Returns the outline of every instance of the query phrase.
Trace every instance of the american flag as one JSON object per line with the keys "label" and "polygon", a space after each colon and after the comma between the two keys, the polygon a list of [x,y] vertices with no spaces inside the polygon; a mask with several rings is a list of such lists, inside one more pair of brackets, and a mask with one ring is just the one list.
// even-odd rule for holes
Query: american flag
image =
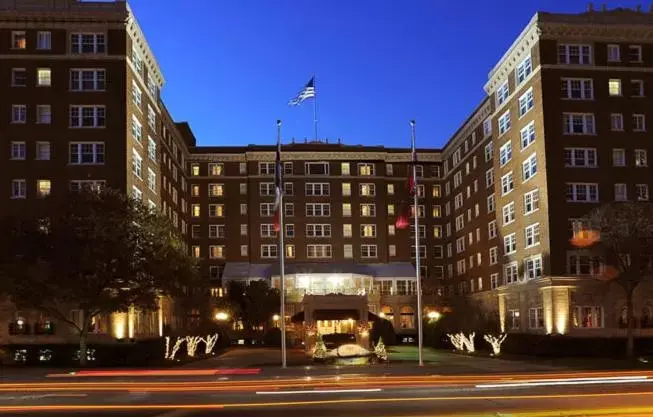
{"label": "american flag", "polygon": [[274,206],[274,230],[279,233],[280,229],[280,209],[281,198],[283,190],[283,182],[282,178],[283,168],[281,161],[281,143],[278,139],[275,161],[275,192],[276,196]]}
{"label": "american flag", "polygon": [[291,106],[296,106],[300,104],[304,101],[310,98],[315,98],[316,93],[315,88],[315,77],[312,77],[308,83],[304,87],[295,97],[289,100],[288,104]]}

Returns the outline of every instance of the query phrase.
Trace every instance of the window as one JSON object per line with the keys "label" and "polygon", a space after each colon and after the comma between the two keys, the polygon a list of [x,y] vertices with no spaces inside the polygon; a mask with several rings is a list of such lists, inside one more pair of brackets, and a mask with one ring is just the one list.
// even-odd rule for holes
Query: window
{"label": "window", "polygon": [[275,168],[275,164],[272,162],[259,162],[259,175],[273,175],[274,173]]}
{"label": "window", "polygon": [[394,184],[387,184],[387,194],[390,195],[394,195]]}
{"label": "window", "polygon": [[293,167],[293,163],[291,162],[284,162],[283,165],[283,173],[285,177],[285,175],[292,176],[294,172]]}
{"label": "window", "polygon": [[573,100],[593,100],[593,79],[573,78],[562,78],[561,82],[562,92],[562,98]]}
{"label": "window", "polygon": [[359,192],[360,196],[372,197],[375,196],[375,184],[371,184],[365,183],[359,185]]}
{"label": "window", "polygon": [[532,257],[524,259],[524,279],[533,279],[542,277],[542,260],[541,255],[537,255]]}
{"label": "window", "polygon": [[455,188],[459,187],[462,183],[462,173],[463,172],[459,171],[454,174],[454,188]]}
{"label": "window", "polygon": [[488,213],[494,212],[495,208],[495,196],[493,195],[491,195],[487,197],[487,207]]}
{"label": "window", "polygon": [[566,183],[566,202],[599,202],[598,188],[598,184],[594,183]]}
{"label": "window", "polygon": [[278,246],[276,245],[261,245],[260,248],[261,258],[277,258]]}
{"label": "window", "polygon": [[489,259],[490,265],[494,265],[498,263],[498,252],[497,247],[493,247],[489,249]]}
{"label": "window", "polygon": [[134,186],[132,186],[132,198],[138,201],[142,201],[143,197],[143,193],[142,192],[138,187]]}
{"label": "window", "polygon": [[645,115],[643,114],[633,114],[633,131],[638,132],[642,132],[646,131],[645,120]]}
{"label": "window", "polygon": [[156,173],[150,168],[148,168],[148,188],[155,193],[156,193],[157,189],[156,188]]}
{"label": "window", "polygon": [[628,53],[629,61],[634,62],[642,62],[642,49],[641,45],[629,45],[628,49]]}
{"label": "window", "polygon": [[620,46],[615,44],[610,44],[608,45],[607,46],[607,61],[610,62],[620,62]]}
{"label": "window", "polygon": [[576,328],[601,328],[604,326],[603,321],[603,309],[599,306],[581,306],[572,308],[572,325]]}
{"label": "window", "polygon": [[544,316],[542,307],[529,308],[529,328],[534,329],[540,329],[544,328]]}
{"label": "window", "polygon": [[537,161],[536,154],[534,153],[527,159],[522,164],[522,173],[523,181],[526,181],[533,177],[537,172]]}
{"label": "window", "polygon": [[516,252],[516,235],[515,233],[511,233],[511,234],[504,236],[504,255],[508,255],[512,254]]}
{"label": "window", "polygon": [[211,176],[220,176],[224,175],[224,165],[221,163],[209,163],[208,166],[208,175]]}
{"label": "window", "polygon": [[[342,206],[342,216],[345,217],[350,217],[352,212],[351,209],[351,204],[349,203],[343,203]],[[390,215],[390,204],[388,207],[388,212]]]}
{"label": "window", "polygon": [[627,185],[622,183],[616,183],[618,184],[614,184],[614,197],[615,201],[627,201],[628,197],[627,196]]}
{"label": "window", "polygon": [[[466,264],[464,259],[460,259],[462,260],[458,260],[456,264],[456,274],[459,276],[464,274],[466,270]],[[462,291],[464,294],[464,287],[461,288],[463,289]],[[461,285],[464,283],[460,283]]]}
{"label": "window", "polygon": [[241,215],[247,215],[247,204],[245,203],[241,203],[239,207],[239,211]]}
{"label": "window", "polygon": [[133,64],[136,71],[136,72],[141,73],[142,71],[143,65],[142,60],[138,52],[135,48],[132,48],[131,60]]}
{"label": "window", "polygon": [[460,253],[465,251],[465,241],[464,237],[461,237],[456,239],[456,253]]}
{"label": "window", "polygon": [[225,225],[209,225],[209,238],[225,238],[226,236],[225,229]]}
{"label": "window", "polygon": [[[512,148],[510,140],[500,147],[500,163],[502,167],[504,165],[512,159]],[[486,174],[486,185],[487,183],[487,172]]]}
{"label": "window", "polygon": [[331,224],[306,224],[306,237],[331,237]]}
{"label": "window", "polygon": [[341,184],[342,188],[342,195],[345,196],[351,196],[351,183],[343,183]]}
{"label": "window", "polygon": [[510,116],[510,112],[509,110],[504,113],[504,114],[500,116],[498,121],[499,127],[499,135],[501,135],[505,133],[509,130],[511,126]]}
{"label": "window", "polygon": [[248,234],[248,225],[246,224],[241,224],[240,227],[240,235],[243,236],[247,236]]}
{"label": "window", "polygon": [[636,184],[636,197],[637,201],[649,201],[649,189],[647,184]]}
{"label": "window", "polygon": [[200,246],[192,246],[192,253],[194,258],[200,258]]}
{"label": "window", "polygon": [[152,130],[156,130],[156,114],[153,108],[148,104],[148,110],[147,115],[148,121],[148,125]]}
{"label": "window", "polygon": [[74,180],[69,182],[70,191],[74,192],[78,192],[81,190],[88,190],[99,191],[105,188],[105,181],[101,180],[97,181],[91,180]]}
{"label": "window", "polygon": [[502,207],[503,223],[504,226],[509,224],[515,221],[515,206],[513,201]]}
{"label": "window", "polygon": [[248,254],[248,245],[241,245],[240,248],[240,255],[243,256],[247,256]]}
{"label": "window", "polygon": [[524,216],[532,213],[535,211],[539,210],[539,190],[535,188],[535,190],[528,192],[524,194]]}
{"label": "window", "polygon": [[519,99],[519,116],[522,117],[530,110],[534,107],[534,101],[533,90],[531,86]]}
{"label": "window", "polygon": [[307,258],[332,258],[332,246],[329,244],[308,244],[307,247]]}
{"label": "window", "polygon": [[346,238],[352,237],[352,225],[350,224],[343,224],[343,237],[348,237]]}
{"label": "window", "polygon": [[463,195],[462,193],[458,193],[455,197],[454,202],[454,207],[456,210],[460,209],[463,205]]}
{"label": "window", "polygon": [[364,224],[360,226],[361,237],[371,238],[375,238],[377,236],[376,229],[376,225],[372,224]]}
{"label": "window", "polygon": [[521,149],[524,149],[531,145],[536,140],[535,125],[533,121],[528,124],[528,125],[521,129],[520,133],[521,143]]}
{"label": "window", "polygon": [[23,68],[13,68],[11,72],[12,80],[12,86],[15,87],[25,87],[26,85],[26,70]]}
{"label": "window", "polygon": [[223,204],[209,204],[209,217],[224,217],[225,212]]}
{"label": "window", "polygon": [[510,171],[510,172],[501,177],[502,193],[502,195],[506,195],[514,189],[514,184],[512,171]]}
{"label": "window", "polygon": [[591,64],[591,48],[589,45],[571,44],[558,44],[558,62],[561,64],[577,64],[586,65]]}
{"label": "window", "polygon": [[461,150],[459,147],[454,153],[452,158],[452,162],[454,166],[458,165],[460,163],[461,159]]}
{"label": "window", "polygon": [[376,258],[377,256],[377,245],[361,245],[361,257],[364,258]]}
{"label": "window", "polygon": [[388,224],[388,235],[390,236],[394,236],[396,231],[396,228],[394,224],[390,224],[389,226]]}
{"label": "window", "polygon": [[259,183],[259,195],[262,196],[272,196],[276,194],[275,184],[270,182],[271,183]]}
{"label": "window", "polygon": [[442,259],[444,255],[443,246],[434,246],[434,258],[438,259]]}
{"label": "window", "polygon": [[132,83],[132,100],[139,110],[140,110],[142,103],[142,92],[140,88],[138,86],[135,80],[133,80]]}
{"label": "window", "polygon": [[504,278],[506,285],[511,284],[517,283],[518,281],[518,263],[519,262],[515,261],[504,265]]}
{"label": "window", "polygon": [[26,119],[27,107],[26,105],[12,105],[12,117],[11,122],[14,123],[22,123],[22,124],[26,123]]}
{"label": "window", "polygon": [[389,176],[393,176],[393,165],[391,163],[387,163],[386,166],[386,175]]}
{"label": "window", "polygon": [[12,31],[11,34],[11,48],[14,49],[26,49],[27,41],[26,31]]}
{"label": "window", "polygon": [[342,162],[341,165],[341,175],[346,176],[350,175],[350,163],[348,162]]}
{"label": "window", "polygon": [[294,194],[294,186],[292,182],[284,182],[283,185],[284,190],[283,191],[284,195],[289,196],[293,196]]}
{"label": "window", "polygon": [[14,179],[11,183],[11,198],[15,199],[22,198],[26,198],[26,180],[22,179]]}
{"label": "window", "polygon": [[492,120],[489,118],[483,121],[483,130],[484,138],[490,136],[492,133]]}
{"label": "window", "polygon": [[277,236],[276,232],[274,228],[274,224],[261,224],[260,227],[260,235],[262,238],[266,238],[275,237]]}
{"label": "window", "polygon": [[105,39],[105,35],[101,33],[73,33],[71,36],[71,52],[75,54],[104,53],[106,49]]}
{"label": "window", "polygon": [[396,245],[389,245],[388,250],[389,256],[392,257],[396,256]]}
{"label": "window", "polygon": [[11,142],[11,159],[14,160],[25,160],[26,158],[26,143],[24,142]]}
{"label": "window", "polygon": [[305,196],[330,196],[330,183],[305,183]]}
{"label": "window", "polygon": [[158,87],[156,81],[150,76],[148,76],[147,82],[147,86],[148,90],[152,96],[155,100],[159,97],[157,93]]}
{"label": "window", "polygon": [[191,176],[199,176],[200,174],[200,168],[199,164],[191,164]]}
{"label": "window", "polygon": [[525,247],[527,248],[541,244],[540,243],[540,226],[538,222],[534,224],[530,225],[525,228]]}
{"label": "window", "polygon": [[330,171],[328,162],[305,162],[305,174],[313,176],[322,176],[329,175]]}
{"label": "window", "polygon": [[243,162],[242,162],[240,163],[239,164],[239,174],[243,175],[247,174],[247,164]]}
{"label": "window", "polygon": [[613,149],[612,152],[612,156],[613,166],[618,167],[622,167],[626,165],[625,154],[625,150],[623,149]]}
{"label": "window", "polygon": [[260,216],[263,217],[270,217],[273,215],[274,209],[274,203],[260,203]]}
{"label": "window", "polygon": [[51,32],[47,31],[41,31],[37,32],[37,49],[40,50],[50,50],[51,48]]}
{"label": "window", "polygon": [[491,289],[495,289],[499,287],[499,275],[496,273],[490,275],[490,287]]}
{"label": "window", "polygon": [[568,254],[567,263],[567,268],[570,275],[580,275],[597,276],[601,275],[601,263],[598,257],[580,253],[572,252]]}
{"label": "window", "polygon": [[624,130],[623,123],[623,115],[619,113],[613,113],[610,115],[610,119],[611,131],[622,131]]}
{"label": "window", "polygon": [[455,230],[458,231],[462,230],[464,227],[464,215],[460,215],[456,217],[455,222]]}
{"label": "window", "polygon": [[374,164],[370,163],[359,163],[358,166],[358,175],[363,176],[374,176],[375,174],[375,168]]}
{"label": "window", "polygon": [[71,142],[69,145],[69,164],[104,164],[105,160],[105,151],[104,142]]}
{"label": "window", "polygon": [[619,79],[609,79],[608,84],[608,91],[610,96],[620,96],[622,95],[622,91],[621,80]]}
{"label": "window", "polygon": [[306,203],[306,217],[330,217],[330,203]]}
{"label": "window", "polygon": [[[419,248],[419,255],[420,259],[426,259],[427,254],[426,247],[425,245],[420,245]],[[410,250],[410,255],[411,259],[415,259],[415,245],[411,245]]]}
{"label": "window", "polygon": [[644,97],[644,82],[641,80],[632,80],[630,81],[631,87],[631,97]]}
{"label": "window", "polygon": [[492,141],[485,146],[484,150],[485,162],[492,160],[493,154],[493,146]]}
{"label": "window", "polygon": [[156,142],[151,138],[153,137],[148,136],[148,156],[150,160],[156,163]]}
{"label": "window", "polygon": [[564,130],[564,134],[569,135],[574,135],[578,134],[587,135],[591,135],[595,134],[595,130],[594,115],[589,113],[563,113]]}
{"label": "window", "polygon": [[93,105],[86,106],[78,105],[72,105],[69,107],[70,117],[69,126],[75,128],[100,128],[105,127],[106,111],[105,106]]}
{"label": "window", "polygon": [[497,89],[496,94],[497,107],[504,103],[506,101],[509,96],[509,84],[507,79],[501,86]]}
{"label": "window", "polygon": [[343,247],[343,257],[347,259],[349,259],[353,258],[353,246],[350,244],[345,244]]}
{"label": "window", "polygon": [[491,239],[496,238],[497,234],[496,220],[493,220],[488,223],[488,239]]}
{"label": "window", "polygon": [[222,184],[209,184],[208,187],[208,193],[209,197],[223,197],[224,195],[224,185]]}
{"label": "window", "polygon": [[432,209],[432,217],[436,218],[440,218],[441,216],[441,206],[439,205],[434,205]]}
{"label": "window", "polygon": [[361,204],[360,207],[360,216],[363,217],[375,217],[375,204]]}
{"label": "window", "polygon": [[289,238],[294,238],[295,236],[295,229],[294,224],[286,224],[284,225],[285,229],[285,236]]}
{"label": "window", "polygon": [[51,155],[51,151],[50,142],[37,142],[36,145],[36,160],[42,160],[40,161],[50,160]]}
{"label": "window", "polygon": [[135,149],[132,149],[132,173],[138,177],[138,178],[142,178],[142,158]]}
{"label": "window", "polygon": [[520,85],[532,72],[532,61],[531,56],[528,56],[518,65],[516,71],[516,75],[517,85]]}

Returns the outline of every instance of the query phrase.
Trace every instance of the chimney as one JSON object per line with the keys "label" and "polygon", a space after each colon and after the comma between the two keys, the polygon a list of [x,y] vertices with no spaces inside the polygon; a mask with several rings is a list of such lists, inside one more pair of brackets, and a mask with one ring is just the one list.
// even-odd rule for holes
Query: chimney
{"label": "chimney", "polygon": [[602,12],[606,12],[607,11],[607,7],[605,3],[604,2],[601,6],[601,10]]}
{"label": "chimney", "polygon": [[593,12],[594,10],[594,6],[592,2],[591,2],[587,4],[587,12]]}

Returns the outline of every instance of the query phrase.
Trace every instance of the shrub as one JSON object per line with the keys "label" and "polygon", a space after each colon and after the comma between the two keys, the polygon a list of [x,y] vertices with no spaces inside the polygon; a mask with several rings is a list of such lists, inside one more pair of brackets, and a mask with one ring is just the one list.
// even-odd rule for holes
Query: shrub
{"label": "shrub", "polygon": [[385,345],[390,346],[396,344],[396,336],[393,325],[389,320],[381,318],[377,318],[373,323],[371,334],[371,341],[375,346],[378,342],[381,337]]}

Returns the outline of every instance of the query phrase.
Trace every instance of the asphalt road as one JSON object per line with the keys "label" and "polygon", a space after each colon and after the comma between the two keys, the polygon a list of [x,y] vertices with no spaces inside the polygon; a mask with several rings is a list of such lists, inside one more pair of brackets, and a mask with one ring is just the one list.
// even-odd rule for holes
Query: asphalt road
{"label": "asphalt road", "polygon": [[508,374],[452,376],[422,375],[402,375],[397,370],[394,375],[378,376],[351,375],[302,377],[246,376],[181,376],[142,380],[138,378],[112,377],[89,379],[81,377],[41,380],[28,383],[0,383],[0,416],[45,416],[159,416],[163,417],[238,416],[252,416],[262,412],[269,416],[301,415],[306,417],[335,416],[445,416],[449,415],[536,416],[571,416],[630,415],[653,416],[653,372],[566,372],[531,374]]}

